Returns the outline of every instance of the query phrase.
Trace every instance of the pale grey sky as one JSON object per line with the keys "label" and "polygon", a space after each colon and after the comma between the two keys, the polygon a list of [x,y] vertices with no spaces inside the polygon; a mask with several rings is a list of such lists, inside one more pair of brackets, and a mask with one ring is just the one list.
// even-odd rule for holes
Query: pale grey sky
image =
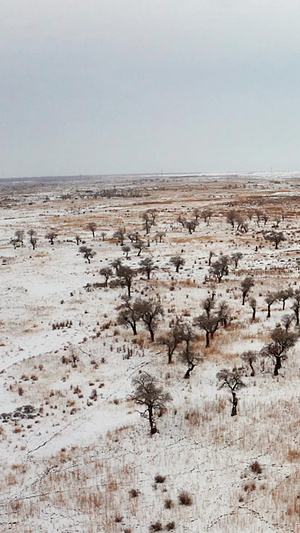
{"label": "pale grey sky", "polygon": [[211,172],[300,169],[300,0],[106,0],[1,0],[0,5],[0,177],[52,175],[161,172]]}

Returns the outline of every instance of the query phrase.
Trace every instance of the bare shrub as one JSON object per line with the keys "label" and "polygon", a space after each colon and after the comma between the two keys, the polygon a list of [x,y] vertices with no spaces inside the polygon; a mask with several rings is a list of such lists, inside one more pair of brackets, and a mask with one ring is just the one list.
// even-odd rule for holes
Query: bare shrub
{"label": "bare shrub", "polygon": [[182,491],[178,496],[179,503],[180,505],[191,506],[193,503],[193,499],[190,493],[186,491]]}

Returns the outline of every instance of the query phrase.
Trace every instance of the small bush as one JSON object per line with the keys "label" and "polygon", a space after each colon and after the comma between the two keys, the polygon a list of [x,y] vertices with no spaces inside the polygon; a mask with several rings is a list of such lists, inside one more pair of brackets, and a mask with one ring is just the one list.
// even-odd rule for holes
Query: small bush
{"label": "small bush", "polygon": [[164,483],[166,479],[166,476],[163,476],[159,474],[155,476],[155,483]]}
{"label": "small bush", "polygon": [[157,532],[158,531],[162,531],[163,529],[162,523],[159,521],[157,521],[157,522],[151,525],[149,529],[151,531]]}
{"label": "small bush", "polygon": [[171,523],[170,521],[167,525],[166,523],[165,529],[168,531],[175,530],[175,523],[173,520]]}
{"label": "small bush", "polygon": [[130,497],[133,498],[137,498],[139,494],[139,491],[135,489],[131,489],[129,492]]}
{"label": "small bush", "polygon": [[166,509],[170,509],[174,507],[174,503],[173,503],[172,499],[166,499],[164,503],[165,510]]}
{"label": "small bush", "polygon": [[180,505],[182,505],[189,506],[193,504],[193,500],[191,494],[186,491],[182,491],[179,495],[178,497]]}
{"label": "small bush", "polygon": [[262,472],[262,468],[258,461],[254,461],[256,462],[253,462],[250,466],[251,471],[256,474],[261,474]]}

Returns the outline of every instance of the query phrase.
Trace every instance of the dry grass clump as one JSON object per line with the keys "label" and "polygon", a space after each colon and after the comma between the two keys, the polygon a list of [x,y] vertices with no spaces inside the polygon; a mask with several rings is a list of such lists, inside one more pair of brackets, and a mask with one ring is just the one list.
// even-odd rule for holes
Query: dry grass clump
{"label": "dry grass clump", "polygon": [[188,491],[181,491],[178,496],[179,504],[185,506],[191,506],[193,503],[193,499],[191,495]]}

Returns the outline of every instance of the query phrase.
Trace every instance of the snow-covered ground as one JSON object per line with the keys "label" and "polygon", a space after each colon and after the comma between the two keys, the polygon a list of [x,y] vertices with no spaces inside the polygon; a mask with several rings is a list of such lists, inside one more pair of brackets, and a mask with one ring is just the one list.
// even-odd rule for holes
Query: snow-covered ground
{"label": "snow-covered ground", "polygon": [[[194,532],[298,532],[300,507],[299,367],[298,344],[289,351],[277,378],[273,376],[273,361],[257,356],[254,378],[240,356],[247,350],[259,351],[270,339],[270,333],[286,314],[292,314],[293,299],[287,299],[285,311],[278,300],[271,307],[271,318],[267,318],[266,294],[285,288],[299,289],[299,174],[256,174],[241,177],[193,175],[119,178],[124,196],[101,197],[100,190],[112,187],[112,180],[38,184],[4,184],[0,190],[0,259],[1,281],[0,351],[0,446],[2,474],[0,532],[72,532],[105,533],[163,531]],[[151,257],[156,266],[149,281],[141,271],[133,278],[132,301],[139,297],[159,299],[164,311],[156,332],[156,340],[179,317],[191,324],[203,312],[202,301],[215,290],[216,307],[225,300],[230,310],[229,326],[218,329],[207,349],[204,332],[193,326],[198,337],[193,346],[202,360],[185,380],[186,367],[179,357],[182,346],[175,351],[172,364],[168,365],[166,346],[150,341],[149,333],[139,321],[137,337],[117,322],[118,310],[127,287],[117,286],[114,274],[106,286],[99,270],[120,257],[124,265],[137,269],[144,258]],[[149,425],[132,399],[132,379],[144,371],[154,376],[173,399],[156,418],[158,433],[149,436]],[[220,390],[216,375],[222,368],[240,368],[245,386],[239,392],[238,416],[231,417],[230,395],[224,386]],[[236,268],[230,259],[229,272],[219,283],[209,277],[209,252],[213,252],[212,263],[221,255],[243,254]],[[128,260],[113,236],[116,229],[125,227],[127,233],[138,231],[146,246],[139,257],[126,236],[124,245],[131,245]],[[196,208],[201,212],[209,207],[214,212],[208,225],[202,218],[192,234],[176,220],[180,214],[190,221]],[[248,232],[240,233],[225,220],[231,209],[247,220]],[[273,230],[279,217],[278,229],[286,237],[277,250],[263,235]],[[148,237],[143,229],[141,215],[151,208],[158,212]],[[255,283],[243,307],[240,283],[247,276],[253,276]],[[14,249],[10,241],[18,230],[24,230],[24,245]],[[82,244],[97,252],[88,264],[79,250]],[[177,274],[169,259],[179,254],[186,262]],[[29,242],[28,229],[36,230],[38,242],[34,251]],[[257,298],[257,317],[253,322],[249,296]],[[180,505],[179,494],[187,490],[192,505]],[[45,236],[51,228],[57,235],[52,246]],[[97,223],[95,237],[87,228],[89,221]],[[266,223],[257,220],[257,210],[268,215]],[[161,243],[154,235],[165,232]],[[85,241],[77,247],[75,235]]]}

